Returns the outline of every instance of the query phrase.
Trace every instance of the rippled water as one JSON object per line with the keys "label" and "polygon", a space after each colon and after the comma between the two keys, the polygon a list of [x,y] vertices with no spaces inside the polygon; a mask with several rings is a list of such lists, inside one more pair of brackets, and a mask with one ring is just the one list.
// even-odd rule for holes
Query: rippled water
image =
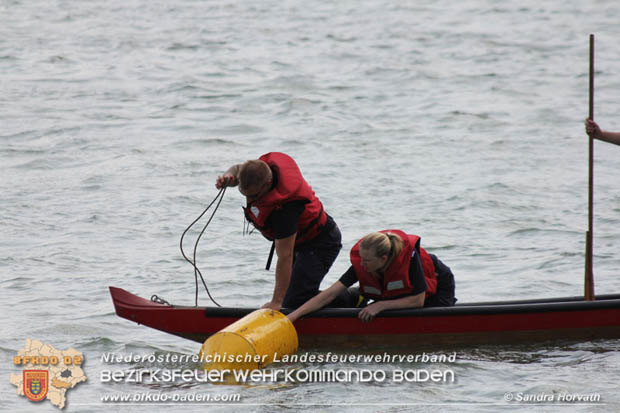
{"label": "rippled water", "polygon": [[[193,273],[178,251],[179,235],[215,195],[214,178],[230,165],[273,150],[291,153],[343,232],[344,250],[323,285],[327,286],[347,268],[346,252],[364,233],[394,226],[422,235],[423,244],[454,269],[460,302],[581,295],[587,216],[587,140],[581,123],[587,112],[588,33],[597,33],[596,118],[603,127],[618,130],[620,12],[615,1],[502,2],[498,1],[361,2],[239,1],[204,2],[124,1],[6,1],[0,2],[0,256],[2,325],[0,406],[6,411],[55,410],[49,403],[33,408],[8,382],[12,356],[32,337],[62,348],[73,347],[85,353],[88,382],[69,391],[67,411],[106,411],[120,406],[98,403],[102,393],[158,390],[138,385],[100,383],[101,354],[113,352],[196,354],[199,345],[121,320],[114,314],[107,287],[112,284],[146,297],[156,293],[178,304],[193,304]],[[263,411],[296,409],[338,411],[345,409],[403,411],[412,409],[486,411],[535,408],[555,412],[559,405],[505,404],[505,392],[599,392],[603,401],[595,406],[562,405],[562,409],[581,411],[618,409],[619,341],[607,341],[459,349],[454,368],[457,380],[449,384],[348,383],[340,384],[313,383],[236,386],[170,385],[167,392],[241,393],[245,409]],[[262,270],[269,246],[259,235],[242,236],[241,195],[230,190],[200,245],[198,259],[215,297],[224,306],[257,306],[269,299],[274,275]],[[620,241],[620,185],[617,175],[620,148],[600,142],[595,143],[595,280],[598,294],[620,292],[618,245]],[[120,405],[128,411],[165,410],[166,405]],[[225,410],[226,405],[188,405],[185,410]],[[363,367],[393,371],[404,366],[387,363]],[[144,366],[124,363],[117,368],[140,369]],[[359,365],[338,364],[333,368],[355,368]]]}

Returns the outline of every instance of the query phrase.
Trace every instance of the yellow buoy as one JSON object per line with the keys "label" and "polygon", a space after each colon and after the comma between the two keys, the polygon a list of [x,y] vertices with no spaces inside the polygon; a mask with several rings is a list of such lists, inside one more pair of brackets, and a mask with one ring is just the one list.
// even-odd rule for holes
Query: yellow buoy
{"label": "yellow buoy", "polygon": [[286,316],[278,311],[267,309],[259,309],[238,320],[207,339],[202,346],[199,355],[202,361],[204,369],[233,370],[260,369],[271,363],[275,357],[280,358],[284,355],[294,354],[297,350],[298,344],[297,333],[294,326]]}

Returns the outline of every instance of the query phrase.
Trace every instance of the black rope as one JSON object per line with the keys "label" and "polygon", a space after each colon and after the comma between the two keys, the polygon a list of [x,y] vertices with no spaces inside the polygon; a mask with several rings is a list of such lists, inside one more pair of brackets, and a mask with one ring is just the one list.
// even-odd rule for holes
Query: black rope
{"label": "black rope", "polygon": [[[196,264],[196,253],[199,241],[213,218],[223,198],[226,188],[227,187],[223,187],[213,200],[197,218],[186,228],[181,237],[180,242],[180,248],[184,259],[192,265],[194,269],[195,281],[195,305],[198,306],[198,276],[199,276],[211,301],[220,308],[222,306],[215,301],[210,292],[203,276]],[[197,223],[211,207],[216,201],[218,201],[210,217],[197,238],[194,246],[193,257],[193,261],[187,257],[183,249],[183,240],[185,235],[193,225]]]}
{"label": "black rope", "polygon": [[243,236],[248,235],[250,235],[255,231],[256,227],[254,226],[251,227],[251,223],[244,215],[243,222],[243,230],[242,234]]}

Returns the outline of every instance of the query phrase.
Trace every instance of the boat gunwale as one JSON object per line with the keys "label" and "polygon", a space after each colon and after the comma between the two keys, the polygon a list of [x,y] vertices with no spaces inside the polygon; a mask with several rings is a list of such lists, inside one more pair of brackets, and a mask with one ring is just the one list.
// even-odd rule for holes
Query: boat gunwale
{"label": "boat gunwale", "polygon": [[[508,304],[464,305],[448,307],[439,307],[393,310],[382,311],[377,317],[388,318],[449,316],[472,315],[494,315],[528,313],[563,312],[598,310],[620,308],[620,296],[604,299],[602,298],[596,301],[549,301],[530,303]],[[325,308],[306,315],[302,318],[338,318],[357,317],[361,308]],[[204,307],[203,311],[207,317],[242,317],[255,310],[246,308],[220,308]],[[294,310],[288,309],[282,309],[283,314],[288,314]],[[197,307],[184,307],[188,309]]]}
{"label": "boat gunwale", "polygon": [[[620,294],[599,295],[595,301],[584,301],[583,297],[565,297],[542,299],[503,301],[458,304],[451,307],[436,307],[385,311],[376,316],[382,318],[405,317],[423,317],[473,315],[493,315],[527,313],[560,312],[598,310],[620,308]],[[119,288],[109,287],[115,305],[161,311],[180,310],[187,310],[202,311],[206,317],[221,317],[240,318],[256,310],[256,308],[234,307],[202,307],[160,304],[152,302]],[[309,314],[302,318],[340,318],[357,317],[360,308],[324,308]],[[131,300],[123,300],[117,297],[113,289],[123,291]],[[280,311],[286,315],[294,310],[285,308]]]}

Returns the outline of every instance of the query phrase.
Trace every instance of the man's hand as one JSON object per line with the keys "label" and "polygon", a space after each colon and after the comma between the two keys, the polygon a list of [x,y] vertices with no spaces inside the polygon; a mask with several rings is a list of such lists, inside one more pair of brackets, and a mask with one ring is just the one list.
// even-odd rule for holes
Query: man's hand
{"label": "man's hand", "polygon": [[235,186],[239,183],[235,175],[229,173],[225,173],[225,174],[217,177],[215,186],[218,189],[229,186]]}
{"label": "man's hand", "polygon": [[233,187],[239,185],[239,180],[238,178],[241,167],[241,164],[231,166],[223,175],[217,177],[215,186],[218,190],[224,187]]}
{"label": "man's hand", "polygon": [[270,309],[275,310],[279,312],[282,307],[281,303],[278,303],[271,301],[262,306],[261,308],[264,309]]}

